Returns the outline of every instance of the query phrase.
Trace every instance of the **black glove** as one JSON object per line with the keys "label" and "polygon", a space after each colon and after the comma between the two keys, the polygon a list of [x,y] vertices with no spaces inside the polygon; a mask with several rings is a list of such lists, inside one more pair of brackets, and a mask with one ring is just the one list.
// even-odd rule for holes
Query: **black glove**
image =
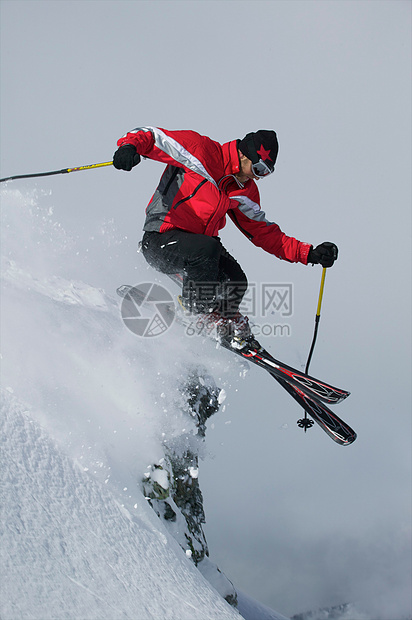
{"label": "black glove", "polygon": [[308,263],[316,264],[320,263],[324,267],[331,267],[334,263],[338,256],[338,250],[337,246],[333,243],[329,242],[324,242],[315,248],[311,247],[308,254]]}
{"label": "black glove", "polygon": [[135,166],[139,164],[141,159],[139,154],[138,154],[134,145],[129,144],[125,144],[118,149],[114,154],[113,159],[113,164],[116,169],[129,171]]}

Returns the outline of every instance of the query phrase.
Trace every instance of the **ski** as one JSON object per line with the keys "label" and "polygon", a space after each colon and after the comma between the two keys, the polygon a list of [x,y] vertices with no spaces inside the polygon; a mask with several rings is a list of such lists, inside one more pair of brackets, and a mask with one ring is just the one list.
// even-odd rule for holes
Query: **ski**
{"label": "ski", "polygon": [[[350,392],[338,388],[319,380],[283,363],[275,358],[261,346],[259,342],[253,338],[250,342],[247,342],[243,348],[237,348],[223,338],[218,341],[221,346],[235,353],[246,360],[265,369],[266,371],[280,379],[294,385],[310,397],[331,404],[337,404],[341,402],[350,395]],[[210,336],[210,329],[207,322],[188,316],[183,315],[179,313],[176,319],[186,327],[186,333],[190,331],[190,335],[205,335]]]}
{"label": "ski", "polygon": [[[354,442],[357,436],[355,431],[327,407],[319,398],[314,395],[310,395],[300,388],[299,381],[296,383],[290,379],[291,375],[297,371],[288,366],[283,365],[276,360],[255,341],[255,345],[252,345],[244,350],[238,350],[227,345],[226,348],[236,353],[245,359],[253,362],[267,370],[271,376],[275,379],[333,440],[340,445],[349,445]],[[277,369],[265,363],[265,357],[273,360],[277,362]],[[285,376],[281,376],[277,373],[279,369],[287,369]],[[306,375],[299,374],[300,377],[306,378]],[[349,394],[349,392],[345,392],[345,399]],[[342,399],[331,402],[341,402]],[[324,386],[328,384],[320,384]]]}
{"label": "ski", "polygon": [[[332,386],[324,382],[321,382],[313,377],[307,375],[277,360],[266,351],[259,345],[259,356],[256,360],[253,352],[248,355],[249,362],[252,356],[255,363],[266,368],[271,374],[276,375],[278,379],[287,381],[294,384],[298,388],[300,387],[305,393],[330,404],[337,404],[341,402],[350,395],[350,392]],[[182,284],[182,275],[177,273],[175,274],[168,274],[168,277],[180,287]]]}
{"label": "ski", "polygon": [[295,386],[282,379],[273,376],[279,383],[312,418],[322,429],[326,433],[337,443],[341,445],[349,445],[355,441],[357,437],[356,432],[333,412],[323,403],[309,397]]}
{"label": "ski", "polygon": [[[294,399],[335,442],[341,445],[350,445],[356,438],[356,433],[343,421],[326,406],[323,401],[333,404],[337,404],[349,396],[349,392],[332,386],[307,375],[285,364],[274,358],[255,340],[248,344],[242,349],[235,348],[223,340],[219,344],[246,360],[265,369]],[[121,297],[132,304],[136,303],[138,307],[147,302],[159,302],[156,296],[129,285],[123,285],[118,288],[116,292]],[[186,329],[190,328],[193,334],[208,335],[206,331],[197,331],[193,327],[194,319],[178,311],[176,319]],[[309,426],[310,421],[305,420],[305,426]],[[175,308],[170,307],[170,312],[175,312]]]}
{"label": "ski", "polygon": [[[315,398],[329,404],[338,404],[350,395],[348,391],[338,388],[319,380],[283,363],[275,358],[254,339],[251,343],[247,343],[245,347],[241,349],[234,348],[229,342],[223,340],[219,343],[225,348],[239,355],[248,361],[263,368],[271,374],[294,385],[310,397]],[[156,290],[143,291],[129,285],[122,285],[117,290],[117,294],[140,306],[147,303],[160,301],[156,296]],[[193,335],[203,335],[210,336],[210,330],[207,321],[198,322],[199,316],[184,315],[178,308],[176,319]],[[163,307],[167,309],[167,304],[162,303]],[[175,308],[170,308],[171,312],[175,312]]]}
{"label": "ski", "polygon": [[251,345],[247,344],[243,349],[236,350],[222,341],[222,345],[238,354],[245,359],[261,367],[265,368],[269,373],[294,385],[308,395],[329,404],[337,404],[341,402],[349,396],[350,392],[337,388],[304,373],[281,362],[275,358],[256,341],[252,341]]}

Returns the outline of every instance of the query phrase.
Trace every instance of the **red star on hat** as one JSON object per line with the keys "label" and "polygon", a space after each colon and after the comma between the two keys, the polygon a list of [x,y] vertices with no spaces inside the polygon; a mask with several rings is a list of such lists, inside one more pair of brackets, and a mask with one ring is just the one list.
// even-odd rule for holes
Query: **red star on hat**
{"label": "red star on hat", "polygon": [[260,156],[263,161],[267,160],[268,158],[271,162],[272,161],[270,157],[270,150],[265,150],[262,143],[260,148],[257,152]]}

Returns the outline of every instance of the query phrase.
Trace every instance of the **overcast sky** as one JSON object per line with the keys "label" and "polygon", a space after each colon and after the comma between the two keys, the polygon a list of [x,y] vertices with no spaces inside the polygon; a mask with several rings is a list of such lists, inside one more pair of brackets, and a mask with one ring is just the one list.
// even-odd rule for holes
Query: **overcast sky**
{"label": "overcast sky", "polygon": [[[206,531],[212,557],[238,587],[285,614],[356,599],[372,614],[387,609],[388,620],[408,612],[407,572],[410,568],[410,366],[411,100],[410,96],[411,4],[403,1],[167,1],[1,1],[1,176],[46,171],[111,160],[118,137],[136,126],[153,125],[170,129],[193,129],[223,143],[260,129],[276,129],[281,146],[275,175],[259,183],[265,214],[289,234],[314,244],[330,239],[340,247],[339,261],[327,274],[319,337],[311,367],[312,373],[352,391],[351,397],[336,410],[359,434],[357,442],[346,449],[336,445],[317,427],[304,435],[295,422],[302,412],[274,381],[254,368],[234,386],[207,437],[208,454],[199,471],[207,518]],[[18,183],[24,192],[35,187],[54,210],[55,219],[75,235],[87,259],[82,273],[66,271],[65,277],[81,279],[112,293],[119,284],[144,282],[150,274],[136,251],[144,219],[144,210],[162,171],[162,165],[146,160],[129,174],[110,168]],[[221,235],[223,243],[237,257],[253,283],[292,283],[294,313],[286,320],[276,315],[273,320],[290,325],[291,337],[267,338],[263,343],[279,358],[295,366],[304,365],[312,336],[321,268],[287,264],[253,247],[229,222]]]}

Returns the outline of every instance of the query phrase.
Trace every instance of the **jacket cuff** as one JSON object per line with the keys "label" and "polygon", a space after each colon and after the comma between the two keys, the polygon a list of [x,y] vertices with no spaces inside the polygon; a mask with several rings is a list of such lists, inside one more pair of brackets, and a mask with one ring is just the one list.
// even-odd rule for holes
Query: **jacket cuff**
{"label": "jacket cuff", "polygon": [[308,264],[308,255],[312,245],[307,243],[301,243],[299,253],[299,262],[300,262],[306,265]]}
{"label": "jacket cuff", "polygon": [[136,148],[136,145],[131,137],[132,136],[127,136],[120,138],[117,142],[117,144],[118,148],[119,148],[126,145],[133,146]]}

